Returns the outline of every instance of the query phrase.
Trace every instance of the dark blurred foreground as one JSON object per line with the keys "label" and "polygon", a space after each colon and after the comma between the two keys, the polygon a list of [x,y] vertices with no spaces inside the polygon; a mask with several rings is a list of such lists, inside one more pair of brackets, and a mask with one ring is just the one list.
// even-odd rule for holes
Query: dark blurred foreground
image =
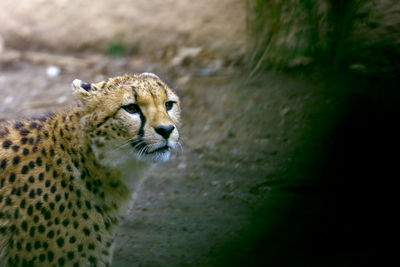
{"label": "dark blurred foreground", "polygon": [[400,97],[399,85],[400,80],[396,77],[379,77],[349,76],[344,74],[325,77],[325,90],[318,93],[320,97],[329,97],[337,100],[334,112],[323,106],[311,121],[311,126],[304,136],[303,142],[296,144],[289,154],[294,160],[284,166],[275,175],[280,178],[270,185],[277,189],[263,204],[261,208],[254,210],[252,221],[243,232],[245,237],[227,245],[225,255],[218,266],[386,266],[395,256],[395,227],[394,218],[397,210],[395,181],[398,176],[397,165],[400,133],[396,125],[398,121]]}
{"label": "dark blurred foreground", "polygon": [[254,209],[252,221],[242,233],[245,237],[227,244],[224,256],[218,266],[386,266],[395,255],[394,240],[395,225],[394,219],[397,208],[395,204],[398,154],[400,133],[397,126],[400,100],[400,50],[399,46],[400,30],[400,3],[396,1],[323,1],[315,0],[293,1],[255,0],[249,2],[253,45],[249,55],[252,76],[269,69],[276,69],[298,75],[308,76],[308,80],[320,79],[322,86],[315,93],[322,99],[331,99],[335,106],[321,104],[314,108],[313,117],[304,121],[309,127],[301,134],[302,138],[288,150],[287,155],[294,160],[284,164],[269,176],[280,178],[263,183],[275,189],[259,208]]}

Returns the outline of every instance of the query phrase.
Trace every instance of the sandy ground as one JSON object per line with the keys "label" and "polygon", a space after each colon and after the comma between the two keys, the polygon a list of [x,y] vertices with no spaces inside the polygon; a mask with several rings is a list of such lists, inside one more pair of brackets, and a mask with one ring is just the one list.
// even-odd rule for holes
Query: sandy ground
{"label": "sandy ground", "polygon": [[274,185],[286,182],[273,174],[293,159],[287,153],[299,139],[306,128],[313,107],[317,107],[320,100],[313,95],[312,85],[301,80],[273,73],[251,81],[246,74],[237,69],[222,69],[210,76],[198,76],[199,69],[189,67],[183,71],[180,67],[166,71],[165,66],[157,63],[136,65],[132,62],[146,62],[140,59],[126,58],[115,59],[100,56],[96,65],[88,69],[62,67],[60,75],[52,78],[46,75],[47,65],[31,63],[23,60],[0,64],[0,121],[40,114],[49,110],[59,110],[68,107],[73,101],[70,94],[70,83],[76,77],[88,81],[92,81],[128,72],[154,71],[171,83],[176,89],[183,103],[183,135],[184,153],[175,156],[172,161],[158,166],[149,176],[129,217],[123,222],[118,234],[114,266],[211,266],[216,265],[227,243],[240,237],[244,228],[249,224],[255,209],[267,200],[274,191]]}

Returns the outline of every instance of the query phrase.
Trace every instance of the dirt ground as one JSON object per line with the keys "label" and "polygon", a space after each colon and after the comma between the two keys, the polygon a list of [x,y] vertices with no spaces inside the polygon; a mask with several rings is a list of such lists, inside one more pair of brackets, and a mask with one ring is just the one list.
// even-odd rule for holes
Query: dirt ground
{"label": "dirt ground", "polygon": [[156,57],[161,58],[169,55],[181,46],[200,47],[209,52],[233,59],[243,55],[246,42],[246,1],[238,0],[199,0],[195,1],[187,0],[121,0],[117,2],[108,0],[55,0],[51,1],[43,0],[22,0],[18,1],[2,0],[0,4],[0,36],[5,40],[6,46],[21,49],[64,52],[76,52],[89,51],[104,52],[115,46],[121,47],[125,53],[141,55],[151,53]]}
{"label": "dirt ground", "polygon": [[131,57],[112,58],[102,55],[89,55],[81,54],[57,56],[7,51],[0,55],[0,122],[68,108],[73,102],[70,85],[74,78],[90,81],[99,81],[107,77],[128,73],[150,71],[156,73],[176,89],[182,100],[183,125],[181,131],[184,151],[165,164],[160,164],[148,175],[134,207],[119,228],[113,266],[316,266],[370,266],[380,266],[393,247],[382,238],[392,236],[390,215],[395,213],[396,186],[392,185],[398,157],[392,155],[398,142],[399,131],[390,128],[398,118],[398,79],[394,77],[376,77],[356,76],[348,78],[336,74],[324,75],[304,72],[300,74],[267,72],[260,76],[250,78],[246,70],[233,66],[214,68],[193,62],[186,65],[184,60],[174,66],[147,58]]}
{"label": "dirt ground", "polygon": [[162,65],[135,58],[111,58],[99,56],[95,64],[89,68],[71,67],[61,67],[59,76],[51,77],[47,75],[48,65],[21,60],[1,63],[0,68],[0,120],[28,117],[48,111],[64,109],[72,103],[70,84],[75,77],[88,81],[100,80],[104,77],[133,72],[154,71],[175,87],[183,103],[183,120],[182,137],[185,151],[169,162],[158,166],[149,176],[144,184],[134,208],[119,230],[114,258],[114,266],[216,266],[228,243],[242,236],[244,230],[250,223],[255,210],[268,199],[276,202],[275,214],[283,213],[286,200],[278,202],[274,200],[274,188],[287,183],[284,178],[274,175],[293,160],[288,153],[301,139],[320,104],[331,105],[330,99],[320,99],[314,95],[313,85],[301,78],[293,78],[287,75],[270,73],[262,77],[250,80],[245,72],[238,69],[223,69],[205,77],[196,67],[167,69]]}
{"label": "dirt ground", "polygon": [[[383,244],[394,244],[382,241],[381,236],[392,236],[388,215],[399,209],[387,203],[398,203],[386,196],[398,196],[397,192],[387,193],[392,187],[390,170],[397,173],[398,156],[390,157],[400,133],[390,128],[398,121],[397,109],[400,98],[398,92],[399,81],[389,76],[368,79],[366,73],[351,78],[351,82],[337,79],[337,73],[323,77],[316,73],[298,72],[294,68],[287,74],[268,72],[256,77],[250,77],[243,61],[249,39],[246,30],[246,1],[240,0],[134,0],[109,1],[105,0],[23,0],[19,1],[1,0],[0,8],[0,122],[66,109],[73,104],[70,85],[75,78],[90,82],[97,82],[109,77],[127,73],[154,72],[175,88],[182,100],[183,125],[181,131],[184,151],[165,164],[158,165],[148,176],[133,208],[119,229],[113,266],[324,266],[368,266],[379,250],[391,251]],[[382,27],[360,29],[359,34],[372,37],[367,43],[383,40],[397,33],[398,26],[396,14],[389,10]],[[398,7],[395,1],[382,0],[376,10],[386,10],[386,4]],[[380,256],[376,266],[383,266]]]}

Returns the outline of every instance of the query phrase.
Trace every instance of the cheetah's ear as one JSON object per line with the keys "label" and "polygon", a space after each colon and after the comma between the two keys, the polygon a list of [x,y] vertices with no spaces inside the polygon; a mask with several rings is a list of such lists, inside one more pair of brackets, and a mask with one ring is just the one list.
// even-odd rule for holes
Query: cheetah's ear
{"label": "cheetah's ear", "polygon": [[94,88],[94,87],[91,83],[87,83],[82,81],[78,79],[75,79],[72,83],[72,89],[73,93],[78,100],[83,104],[85,105],[90,97],[91,96],[91,92]]}
{"label": "cheetah's ear", "polygon": [[143,77],[147,77],[154,78],[160,80],[160,79],[156,74],[148,72],[143,72],[145,73],[142,73],[138,76]]}

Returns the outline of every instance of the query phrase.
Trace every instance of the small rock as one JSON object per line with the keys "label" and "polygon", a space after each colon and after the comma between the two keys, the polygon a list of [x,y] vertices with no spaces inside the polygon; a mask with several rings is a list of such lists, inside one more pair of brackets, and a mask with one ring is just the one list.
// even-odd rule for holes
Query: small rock
{"label": "small rock", "polygon": [[2,53],[4,49],[4,41],[1,35],[0,36],[0,53]]}
{"label": "small rock", "polygon": [[39,93],[37,89],[31,89],[30,92],[30,96],[35,96],[39,94],[37,93]]}
{"label": "small rock", "polygon": [[210,62],[207,67],[198,69],[195,71],[195,75],[198,76],[209,76],[213,75],[218,72],[222,68],[224,63],[223,60],[219,59],[217,59]]}
{"label": "small rock", "polygon": [[288,65],[291,69],[292,68],[304,66],[307,66],[314,62],[313,58],[307,57],[298,57],[293,59],[288,63]]}
{"label": "small rock", "polygon": [[60,75],[61,71],[59,67],[55,66],[49,66],[48,68],[47,66],[46,73],[47,77],[52,78],[54,78]]}
{"label": "small rock", "polygon": [[57,99],[57,103],[61,104],[65,102],[66,102],[67,98],[66,96],[62,96]]}
{"label": "small rock", "polygon": [[209,130],[210,129],[210,125],[209,124],[205,124],[207,125],[204,125],[203,130],[203,132],[205,132]]}
{"label": "small rock", "polygon": [[213,68],[200,68],[195,71],[195,75],[198,76],[202,77],[203,76],[210,76],[216,73],[217,70]]}
{"label": "small rock", "polygon": [[287,107],[283,109],[282,109],[280,113],[281,116],[285,116],[290,110],[291,109]]}
{"label": "small rock", "polygon": [[186,163],[182,162],[178,164],[177,168],[180,169],[185,169],[187,167]]}
{"label": "small rock", "polygon": [[190,80],[191,76],[190,78],[190,75],[187,75],[183,76],[179,78],[178,77],[177,84],[182,85],[183,85],[187,84]]}
{"label": "small rock", "polygon": [[367,70],[365,69],[367,69],[365,65],[361,64],[353,64],[349,66],[349,69],[352,71],[363,72]]}
{"label": "small rock", "polygon": [[6,104],[8,104],[12,102],[14,98],[12,96],[8,96],[4,99],[3,103]]}
{"label": "small rock", "polygon": [[170,65],[172,66],[176,66],[181,65],[186,61],[191,59],[194,58],[199,55],[202,50],[202,48],[200,47],[180,47],[175,57],[171,60]]}

